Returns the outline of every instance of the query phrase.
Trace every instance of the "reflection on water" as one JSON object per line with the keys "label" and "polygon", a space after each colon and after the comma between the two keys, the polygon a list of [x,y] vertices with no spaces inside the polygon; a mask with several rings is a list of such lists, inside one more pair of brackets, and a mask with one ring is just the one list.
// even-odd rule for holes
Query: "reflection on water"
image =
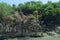
{"label": "reflection on water", "polygon": [[57,36],[44,36],[46,37],[42,37],[34,38],[30,37],[18,38],[14,38],[10,39],[12,38],[6,39],[3,40],[60,40],[60,38]]}
{"label": "reflection on water", "polygon": [[30,38],[25,38],[27,37],[23,38],[14,38],[10,39],[12,38],[6,39],[3,40],[28,40]]}

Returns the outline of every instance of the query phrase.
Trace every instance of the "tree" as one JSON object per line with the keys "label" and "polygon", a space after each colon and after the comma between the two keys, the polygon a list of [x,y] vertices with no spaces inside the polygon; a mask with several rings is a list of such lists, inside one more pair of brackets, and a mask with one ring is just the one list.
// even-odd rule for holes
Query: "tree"
{"label": "tree", "polygon": [[15,13],[16,10],[17,11],[16,5],[14,4],[13,3],[13,7],[12,7]]}
{"label": "tree", "polygon": [[6,16],[11,15],[14,10],[12,8],[9,4],[4,3],[0,3],[0,15],[2,16]]}

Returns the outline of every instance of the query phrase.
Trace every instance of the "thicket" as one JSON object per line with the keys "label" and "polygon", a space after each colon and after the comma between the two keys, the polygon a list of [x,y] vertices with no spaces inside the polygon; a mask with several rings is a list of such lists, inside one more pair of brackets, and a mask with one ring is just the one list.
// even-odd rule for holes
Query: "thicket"
{"label": "thicket", "polygon": [[21,30],[22,34],[24,29],[26,33],[27,30],[32,31],[36,33],[37,32],[44,31],[42,32],[51,31],[56,31],[57,28],[60,24],[60,1],[58,2],[54,2],[48,1],[48,3],[44,4],[43,3],[39,1],[35,2],[36,1],[29,1],[31,2],[27,2],[23,4],[18,4],[18,5],[17,7],[14,3],[12,6],[6,3],[0,3],[0,33],[3,32],[8,31],[6,30],[12,31],[10,30],[16,31],[17,30]]}

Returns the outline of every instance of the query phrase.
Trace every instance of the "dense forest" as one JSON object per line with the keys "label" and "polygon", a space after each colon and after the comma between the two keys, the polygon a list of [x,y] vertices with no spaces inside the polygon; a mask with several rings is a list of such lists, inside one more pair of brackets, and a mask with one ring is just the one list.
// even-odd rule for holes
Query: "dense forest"
{"label": "dense forest", "polygon": [[12,6],[8,4],[3,2],[1,3],[0,4],[0,34],[3,34],[1,35],[10,33],[9,36],[11,34],[16,36],[20,36],[21,34],[21,36],[25,35],[29,36],[27,35],[38,35],[39,32],[40,36],[43,36],[43,33],[52,32],[53,31],[57,33],[58,34],[60,34],[60,28],[59,30],[60,22],[60,1],[58,2],[54,2],[48,1],[48,3],[44,4],[40,1],[34,2],[36,1],[29,1],[31,2],[27,2],[23,4],[21,4],[21,3],[16,6],[14,3]]}

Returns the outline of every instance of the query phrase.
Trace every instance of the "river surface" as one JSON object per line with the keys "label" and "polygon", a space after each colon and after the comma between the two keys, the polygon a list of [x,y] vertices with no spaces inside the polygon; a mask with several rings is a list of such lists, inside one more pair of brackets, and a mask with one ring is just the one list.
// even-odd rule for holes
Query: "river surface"
{"label": "river surface", "polygon": [[19,38],[14,38],[10,39],[12,38],[4,39],[5,40],[60,40],[60,35],[56,36],[49,36],[41,37],[35,38],[31,37]]}

